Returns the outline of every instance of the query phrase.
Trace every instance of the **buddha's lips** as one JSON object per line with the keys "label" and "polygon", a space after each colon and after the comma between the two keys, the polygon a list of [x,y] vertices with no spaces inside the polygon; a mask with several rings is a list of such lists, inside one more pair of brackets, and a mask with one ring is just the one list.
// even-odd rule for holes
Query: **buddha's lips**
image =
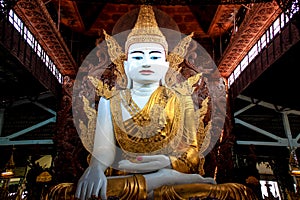
{"label": "buddha's lips", "polygon": [[141,74],[146,75],[148,75],[155,73],[154,72],[150,70],[142,70],[138,72]]}

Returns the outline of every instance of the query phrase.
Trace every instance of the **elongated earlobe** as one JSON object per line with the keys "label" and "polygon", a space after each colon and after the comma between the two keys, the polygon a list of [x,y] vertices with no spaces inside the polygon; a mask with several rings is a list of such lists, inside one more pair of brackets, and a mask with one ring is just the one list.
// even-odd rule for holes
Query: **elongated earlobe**
{"label": "elongated earlobe", "polygon": [[132,79],[130,79],[127,75],[127,87],[128,89],[132,89]]}
{"label": "elongated earlobe", "polygon": [[163,74],[164,74],[161,80],[160,79],[160,84],[163,86],[167,85],[166,84],[165,78],[166,76],[167,71],[168,73],[169,66],[169,62],[165,62],[165,69]]}
{"label": "elongated earlobe", "polygon": [[161,80],[160,78],[160,86],[165,86],[165,76],[163,76]]}

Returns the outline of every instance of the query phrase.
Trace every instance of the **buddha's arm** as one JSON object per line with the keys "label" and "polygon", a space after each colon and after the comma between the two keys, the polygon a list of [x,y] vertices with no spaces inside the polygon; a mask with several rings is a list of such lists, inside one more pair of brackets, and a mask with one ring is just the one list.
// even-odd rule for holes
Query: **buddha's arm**
{"label": "buddha's arm", "polygon": [[194,106],[191,96],[181,96],[185,110],[184,113],[184,125],[183,129],[185,138],[186,138],[188,147],[186,149],[179,157],[171,156],[170,155],[171,164],[172,168],[180,172],[187,173],[198,173],[199,162],[200,162],[198,150],[197,138],[197,134],[195,121],[195,117]]}
{"label": "buddha's arm", "polygon": [[95,136],[94,140],[93,157],[95,158],[101,163],[103,171],[105,171],[107,167],[111,166],[114,160],[115,156],[115,139],[113,130],[112,119],[110,108],[110,101],[103,98],[101,98],[98,107],[98,112],[96,128]]}
{"label": "buddha's arm", "polygon": [[77,198],[84,199],[91,197],[92,195],[99,196],[99,191],[101,191],[102,198],[106,199],[106,195],[107,179],[104,173],[107,167],[113,163],[115,155],[115,142],[112,125],[110,112],[109,101],[102,98],[99,103],[97,121],[94,142],[94,147],[91,160],[89,166],[81,177],[78,182],[76,193],[75,195]]}

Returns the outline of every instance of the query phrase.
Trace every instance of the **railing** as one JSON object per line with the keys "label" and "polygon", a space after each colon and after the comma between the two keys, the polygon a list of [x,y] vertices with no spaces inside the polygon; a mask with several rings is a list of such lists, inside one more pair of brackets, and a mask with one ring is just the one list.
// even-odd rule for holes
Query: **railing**
{"label": "railing", "polygon": [[42,47],[21,20],[13,10],[10,10],[8,18],[9,18],[9,21],[21,35],[24,39],[24,40],[32,49],[42,60],[45,64],[50,70],[60,83],[62,83],[63,79],[62,75],[61,74],[58,70],[53,62],[46,53],[43,49]]}
{"label": "railing", "polygon": [[63,76],[59,72],[55,65],[32,34],[16,14],[11,10],[5,15],[1,15],[2,19],[0,23],[0,44],[19,60],[22,65],[38,80],[48,89],[55,95],[58,95],[63,81]]}
{"label": "railing", "polygon": [[251,49],[231,74],[228,79],[228,87],[230,88],[231,85],[237,80],[241,73],[243,71],[247,68],[256,56],[269,46],[269,45],[277,35],[281,33],[284,28],[288,25],[290,21],[294,16],[295,14],[299,12],[299,0],[296,0],[292,5],[292,7],[285,12],[281,13],[279,16],[266,31],[253,47]]}

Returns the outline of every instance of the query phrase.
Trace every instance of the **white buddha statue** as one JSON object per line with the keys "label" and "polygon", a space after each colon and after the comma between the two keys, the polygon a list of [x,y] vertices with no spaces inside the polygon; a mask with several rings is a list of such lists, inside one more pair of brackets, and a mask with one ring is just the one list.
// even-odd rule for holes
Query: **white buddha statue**
{"label": "white buddha statue", "polygon": [[[254,195],[245,186],[238,184],[217,184],[213,178],[202,176],[203,166],[203,155],[201,155],[201,148],[204,143],[199,134],[206,134],[203,127],[199,124],[191,94],[193,84],[200,80],[201,74],[197,74],[183,83],[168,85],[166,78],[169,69],[182,61],[192,36],[187,36],[177,45],[178,54],[168,55],[168,44],[165,37],[159,29],[151,6],[142,5],[135,26],[130,33],[125,44],[125,53],[123,54],[114,38],[105,33],[108,50],[111,59],[120,73],[126,75],[127,84],[123,89],[107,88],[104,83],[92,77],[90,79],[101,97],[98,106],[96,113],[85,103],[86,110],[92,110],[91,113],[86,113],[91,119],[96,118],[94,131],[89,125],[80,125],[81,131],[80,136],[84,145],[92,155],[88,167],[79,180],[77,184],[67,184],[54,187],[50,194],[54,196],[66,196],[65,193],[58,192],[58,188],[72,191],[70,187],[74,189],[72,196],[82,200],[88,199],[92,197],[104,199],[111,197],[116,197],[120,199],[188,199],[192,197],[204,198],[209,197],[217,199],[255,199]],[[122,78],[117,80],[122,84]]]}
{"label": "white buddha statue", "polygon": [[[162,85],[170,63],[166,61],[167,47],[167,42],[158,27],[154,27],[156,32],[154,36],[158,38],[154,43],[151,36],[139,34],[140,39],[135,35],[129,35],[128,39],[132,44],[127,43],[127,60],[123,62],[128,84],[127,89],[120,91],[109,99],[101,98],[98,107],[98,113],[92,160],[78,183],[76,197],[83,199],[101,194],[102,199],[107,199],[107,181],[113,179],[123,179],[130,188],[143,187],[148,197],[153,196],[153,190],[165,185],[171,185],[195,183],[208,183],[215,184],[215,180],[211,178],[205,178],[198,174],[199,161],[198,148],[193,104],[191,96],[181,94]],[[106,177],[105,172],[113,164],[118,170],[126,171],[126,177]],[[116,148],[122,149],[122,159],[116,161]],[[141,12],[153,12],[150,6],[142,8]],[[141,183],[132,181],[128,176],[134,176],[140,179]]]}

